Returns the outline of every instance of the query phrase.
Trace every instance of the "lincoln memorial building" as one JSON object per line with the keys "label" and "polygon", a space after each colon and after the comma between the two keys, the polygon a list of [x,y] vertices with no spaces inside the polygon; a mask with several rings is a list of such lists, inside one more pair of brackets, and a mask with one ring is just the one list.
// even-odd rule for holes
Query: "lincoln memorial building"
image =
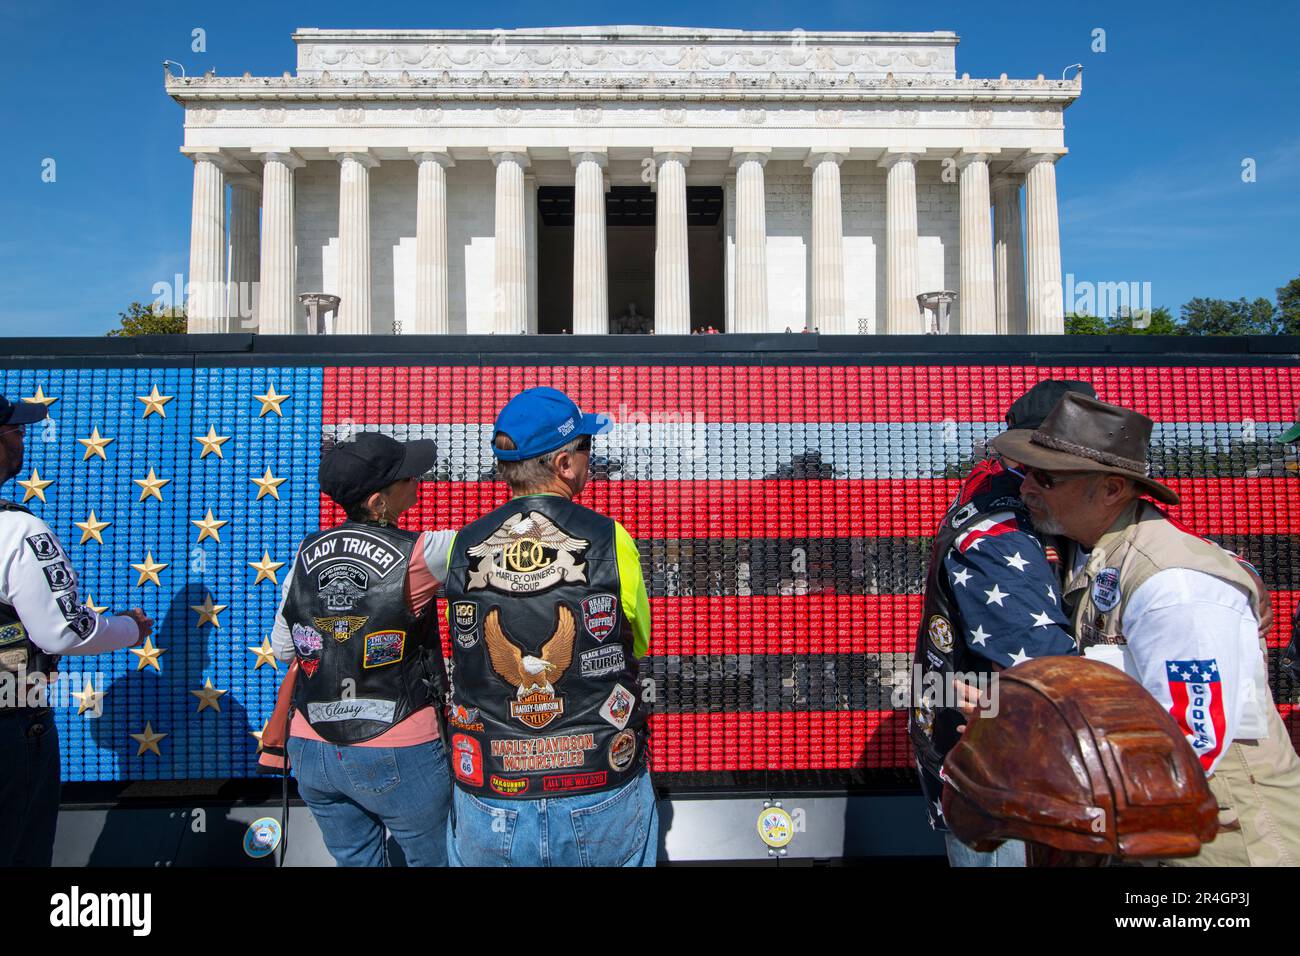
{"label": "lincoln memorial building", "polygon": [[710,327],[726,332],[917,333],[1059,333],[1064,330],[1055,163],[1065,155],[1063,112],[1081,93],[1081,79],[974,78],[957,72],[955,33],[781,32],[615,26],[501,30],[299,30],[296,71],[277,76],[167,76],[166,92],[184,108],[184,153],[194,164],[187,310],[191,332],[406,334],[431,333],[685,333]]}

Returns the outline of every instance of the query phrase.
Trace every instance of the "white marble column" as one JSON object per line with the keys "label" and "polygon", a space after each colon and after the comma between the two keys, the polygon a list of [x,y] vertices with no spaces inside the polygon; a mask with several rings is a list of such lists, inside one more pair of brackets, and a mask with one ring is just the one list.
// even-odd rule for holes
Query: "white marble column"
{"label": "white marble column", "polygon": [[294,170],[304,165],[304,161],[287,147],[254,149],[263,161],[260,260],[257,317],[257,331],[262,334],[290,334],[294,332],[298,304],[296,300],[296,248],[295,223]]}
{"label": "white marble column", "polygon": [[333,330],[336,334],[369,334],[373,331],[371,321],[371,257],[369,195],[369,170],[379,163],[366,147],[334,147],[329,150],[340,162],[338,293],[341,299]]}
{"label": "white marble column", "polygon": [[608,281],[606,236],[604,171],[608,162],[606,149],[570,148],[570,157],[575,170],[575,181],[572,328],[573,334],[606,334],[609,330]]}
{"label": "white marble column", "polygon": [[843,228],[840,175],[840,164],[847,155],[847,149],[811,151],[804,165],[812,168],[811,261],[811,276],[812,328],[826,334],[846,334],[851,332],[846,319]]}
{"label": "white marble column", "polygon": [[994,251],[997,333],[1002,334],[1025,334],[1027,330],[1025,287],[1025,270],[1019,176],[999,175],[992,179],[992,194],[994,209]]}
{"label": "white marble column", "polygon": [[735,317],[734,332],[768,332],[768,307],[767,284],[764,167],[771,151],[769,147],[734,148],[731,163],[736,169],[736,201],[737,205]]}
{"label": "white marble column", "polygon": [[225,256],[226,252],[225,215],[225,177],[223,169],[228,163],[217,148],[206,147],[181,148],[194,164],[188,292],[186,299],[187,331],[193,333],[217,333],[226,331]]}
{"label": "white marble column", "polygon": [[886,197],[886,312],[884,326],[886,332],[894,334],[918,334],[924,331],[917,298],[919,291],[918,232],[915,165],[921,151],[887,150],[878,163],[887,170]]}
{"label": "white marble column", "polygon": [[997,150],[964,149],[957,160],[960,171],[959,190],[960,231],[959,236],[959,329],[962,334],[992,334],[996,332],[996,303],[993,262],[993,242],[988,161]]}
{"label": "white marble column", "polygon": [[655,255],[654,328],[658,334],[689,334],[691,330],[686,171],[691,151],[689,147],[660,147],[653,150],[656,167],[656,240]]}
{"label": "white marble column", "polygon": [[256,315],[259,261],[259,217],[261,181],[254,176],[243,175],[230,178],[231,188],[229,242],[229,269],[227,299],[228,330],[232,332],[251,332],[257,329]]}
{"label": "white marble column", "polygon": [[417,334],[448,334],[450,330],[448,288],[447,203],[446,169],[456,164],[445,147],[410,147],[409,152],[417,164],[416,258],[415,267],[415,308],[413,332]]}
{"label": "white marble column", "polygon": [[523,170],[528,164],[527,151],[522,148],[496,148],[488,150],[496,168],[494,252],[494,330],[499,334],[517,334],[528,325],[527,281],[528,277],[525,195]]}
{"label": "white marble column", "polygon": [[1059,228],[1055,170],[1055,163],[1063,151],[1052,151],[1030,155],[1026,162],[1027,304],[1028,334],[1064,334],[1063,296]]}

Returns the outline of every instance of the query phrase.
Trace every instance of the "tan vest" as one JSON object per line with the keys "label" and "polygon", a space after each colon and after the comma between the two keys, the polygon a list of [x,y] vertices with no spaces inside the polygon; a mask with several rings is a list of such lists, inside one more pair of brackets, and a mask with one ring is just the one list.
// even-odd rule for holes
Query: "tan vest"
{"label": "tan vest", "polygon": [[[1241,591],[1248,599],[1257,621],[1260,615],[1259,597],[1252,578],[1231,556],[1217,546],[1179,529],[1148,501],[1139,500],[1132,503],[1095,545],[1084,568],[1068,577],[1064,592],[1067,603],[1074,603],[1074,631],[1081,655],[1097,645],[1120,645],[1112,649],[1101,649],[1091,655],[1123,668],[1121,649],[1129,641],[1123,630],[1124,613],[1129,599],[1154,573],[1171,568],[1184,568],[1217,577]],[[1253,686],[1243,688],[1243,700],[1254,710],[1242,712],[1239,736],[1252,740],[1264,735],[1269,710],[1275,707],[1267,681],[1267,647],[1263,637],[1259,638],[1260,660],[1243,664],[1240,680]],[[1073,569],[1075,553],[1072,549],[1069,567]],[[1124,668],[1136,678],[1131,667]]]}

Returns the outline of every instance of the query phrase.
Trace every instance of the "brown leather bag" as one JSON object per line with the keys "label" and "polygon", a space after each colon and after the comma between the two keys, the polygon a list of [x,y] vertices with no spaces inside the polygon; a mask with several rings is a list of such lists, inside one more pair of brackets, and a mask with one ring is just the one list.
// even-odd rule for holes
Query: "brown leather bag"
{"label": "brown leather bag", "polygon": [[943,765],[943,813],[948,826],[959,839],[978,850],[990,850],[1009,838],[1066,851],[1139,859],[1193,856],[1218,833],[1218,808],[1197,757],[1173,719],[1140,684],[1109,664],[1077,657],[1053,657],[1034,660],[998,673],[998,714],[973,719]]}

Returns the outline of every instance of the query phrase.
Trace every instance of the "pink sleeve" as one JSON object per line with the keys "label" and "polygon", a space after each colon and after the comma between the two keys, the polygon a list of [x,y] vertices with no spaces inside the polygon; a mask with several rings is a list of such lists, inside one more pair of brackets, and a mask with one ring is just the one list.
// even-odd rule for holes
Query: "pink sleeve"
{"label": "pink sleeve", "polygon": [[411,612],[418,615],[434,596],[440,584],[429,567],[426,556],[426,540],[430,532],[424,531],[414,547],[408,570],[408,590]]}

